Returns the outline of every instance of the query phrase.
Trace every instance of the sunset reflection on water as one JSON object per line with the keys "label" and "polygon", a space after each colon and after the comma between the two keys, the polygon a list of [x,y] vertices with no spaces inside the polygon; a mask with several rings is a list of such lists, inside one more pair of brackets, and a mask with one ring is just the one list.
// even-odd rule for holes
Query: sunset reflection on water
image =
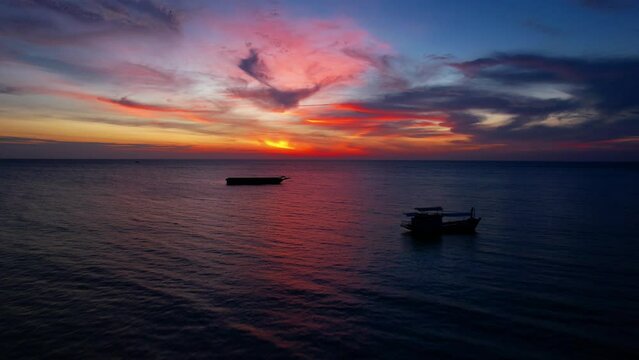
{"label": "sunset reflection on water", "polygon": [[[639,271],[631,255],[637,253],[634,193],[630,184],[638,180],[636,167],[615,166],[496,163],[299,161],[187,162],[181,161],[87,162],[4,162],[0,174],[0,246],[2,282],[0,339],[11,357],[34,357],[40,354],[128,357],[206,357],[210,356],[289,357],[379,356],[418,357],[429,353],[447,357],[517,355],[532,336],[552,346],[528,350],[542,358],[566,351],[576,354],[631,354],[635,347],[628,315],[639,311],[635,284]],[[474,206],[483,219],[475,236],[456,235],[427,240],[411,237],[399,227],[403,211],[432,204],[459,211]],[[225,186],[226,176],[291,176],[280,186]],[[591,209],[618,208],[613,217]]]}

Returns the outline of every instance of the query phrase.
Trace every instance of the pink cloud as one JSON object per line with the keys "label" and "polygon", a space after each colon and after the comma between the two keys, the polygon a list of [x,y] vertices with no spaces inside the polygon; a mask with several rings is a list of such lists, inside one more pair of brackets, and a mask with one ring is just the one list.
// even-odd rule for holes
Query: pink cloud
{"label": "pink cloud", "polygon": [[[211,59],[225,58],[227,62],[223,64],[217,62],[209,67],[215,71],[221,71],[230,79],[242,79],[231,86],[231,95],[245,97],[262,107],[280,110],[296,106],[298,102],[330,86],[352,84],[357,83],[365,72],[377,66],[369,59],[391,53],[389,46],[380,41],[348,19],[334,19],[320,20],[256,14],[250,15],[236,15],[230,18],[207,13],[201,15],[192,31],[199,32],[209,32],[212,36],[200,40],[202,44],[198,51],[209,52]],[[358,57],[352,56],[353,52],[369,55]],[[284,97],[287,101],[279,102],[277,97]]]}

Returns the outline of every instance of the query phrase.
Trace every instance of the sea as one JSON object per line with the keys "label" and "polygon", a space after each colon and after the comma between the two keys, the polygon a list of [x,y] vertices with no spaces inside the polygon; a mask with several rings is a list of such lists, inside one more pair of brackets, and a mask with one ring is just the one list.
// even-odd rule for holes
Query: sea
{"label": "sea", "polygon": [[[105,160],[4,160],[0,162],[0,358],[147,359],[278,358],[308,359],[363,358],[402,359],[610,359],[639,358],[639,163],[376,161],[272,160],[267,161]],[[450,211],[468,211],[473,206],[481,219],[476,234],[420,238],[409,234],[398,225],[414,207],[441,206]],[[282,185],[226,186],[226,176],[290,176]]]}

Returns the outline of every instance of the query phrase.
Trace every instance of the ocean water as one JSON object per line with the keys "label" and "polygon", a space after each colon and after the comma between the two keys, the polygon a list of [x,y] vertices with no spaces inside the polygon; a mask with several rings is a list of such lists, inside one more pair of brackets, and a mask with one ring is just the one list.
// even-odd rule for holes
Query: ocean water
{"label": "ocean water", "polygon": [[[52,161],[0,161],[0,358],[167,358],[424,358],[611,359],[639,357],[639,164],[576,163],[331,161]],[[444,236],[429,240],[413,238],[399,227],[404,212],[418,206],[438,206],[451,210],[467,210],[473,205],[482,218],[476,235]],[[286,175],[293,178],[278,186],[225,186],[224,177],[243,175]]]}

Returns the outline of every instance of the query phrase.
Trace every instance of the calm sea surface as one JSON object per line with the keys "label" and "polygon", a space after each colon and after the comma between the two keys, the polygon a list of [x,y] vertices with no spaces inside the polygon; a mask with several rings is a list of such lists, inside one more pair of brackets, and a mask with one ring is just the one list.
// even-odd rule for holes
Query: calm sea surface
{"label": "calm sea surface", "polygon": [[[266,161],[0,161],[0,358],[46,357],[69,358],[207,358],[220,357],[351,358],[516,358],[520,359],[583,358],[617,359],[639,357],[639,164],[439,162]],[[476,235],[448,236],[426,241],[413,238],[399,228],[404,212],[418,206],[437,206],[450,210],[467,210],[473,205],[482,219]],[[293,178],[279,186],[225,186],[225,176],[286,175]]]}

